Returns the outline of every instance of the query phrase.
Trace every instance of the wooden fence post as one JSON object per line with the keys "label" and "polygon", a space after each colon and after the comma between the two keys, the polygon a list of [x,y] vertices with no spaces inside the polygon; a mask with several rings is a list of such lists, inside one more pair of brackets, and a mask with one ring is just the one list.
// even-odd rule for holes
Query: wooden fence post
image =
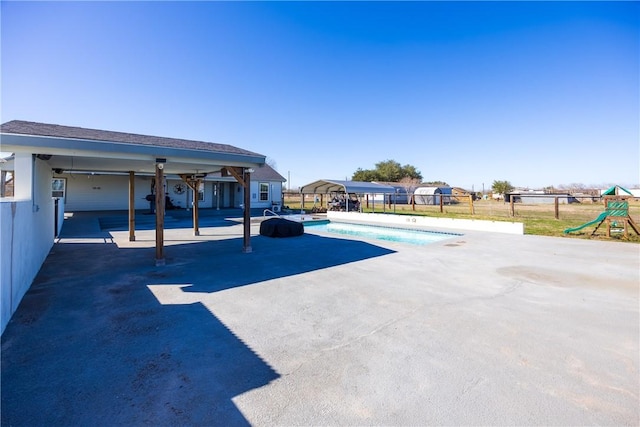
{"label": "wooden fence post", "polygon": [[555,207],[555,219],[559,219],[559,198],[557,195],[554,200],[555,204],[554,209]]}
{"label": "wooden fence post", "polygon": [[470,211],[471,215],[474,215],[474,208],[473,201],[473,197],[470,193],[469,196],[469,201]]}

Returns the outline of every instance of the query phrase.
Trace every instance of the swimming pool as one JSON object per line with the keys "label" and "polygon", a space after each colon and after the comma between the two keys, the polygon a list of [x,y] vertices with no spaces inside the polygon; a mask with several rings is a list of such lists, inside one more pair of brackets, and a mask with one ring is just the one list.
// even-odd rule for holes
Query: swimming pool
{"label": "swimming pool", "polygon": [[398,228],[350,223],[324,221],[322,222],[316,222],[304,223],[305,231],[315,231],[333,233],[374,239],[420,245],[425,245],[461,235],[450,233],[443,233],[420,230]]}

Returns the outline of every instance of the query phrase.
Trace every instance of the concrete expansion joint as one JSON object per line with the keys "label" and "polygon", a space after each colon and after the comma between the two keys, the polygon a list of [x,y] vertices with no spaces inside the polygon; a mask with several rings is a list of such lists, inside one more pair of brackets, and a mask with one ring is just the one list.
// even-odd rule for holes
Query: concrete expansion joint
{"label": "concrete expansion joint", "polygon": [[404,320],[410,317],[417,312],[420,308],[416,308],[408,312],[403,315],[393,318],[385,322],[379,326],[367,333],[359,335],[349,339],[345,342],[332,346],[321,349],[322,352],[332,351],[341,349],[349,346],[354,343],[378,333],[384,330],[402,320]]}

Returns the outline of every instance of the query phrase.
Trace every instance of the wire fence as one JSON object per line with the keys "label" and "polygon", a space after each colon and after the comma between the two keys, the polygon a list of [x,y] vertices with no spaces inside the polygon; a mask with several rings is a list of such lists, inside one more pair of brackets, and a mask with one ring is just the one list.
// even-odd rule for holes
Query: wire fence
{"label": "wire fence", "polygon": [[[480,200],[474,200],[470,197],[450,197],[446,196],[433,198],[434,204],[398,204],[388,200],[384,203],[380,200],[372,200],[361,197],[360,210],[364,212],[380,212],[402,214],[419,214],[435,216],[449,216],[475,218],[491,218],[509,220],[528,219],[552,219],[589,221],[596,217],[605,210],[604,203],[604,197],[590,196],[558,196],[540,195],[539,198],[527,197],[527,202],[518,201],[514,198],[508,201]],[[295,210],[303,209],[307,212],[321,212],[331,209],[328,203],[327,197],[293,194],[285,196],[284,205]],[[640,223],[640,201],[629,197],[629,214],[636,223]]]}

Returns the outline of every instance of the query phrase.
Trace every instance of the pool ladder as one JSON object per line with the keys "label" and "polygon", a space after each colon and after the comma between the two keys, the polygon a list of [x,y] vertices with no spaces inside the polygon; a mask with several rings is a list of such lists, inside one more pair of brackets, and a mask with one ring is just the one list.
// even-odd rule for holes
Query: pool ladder
{"label": "pool ladder", "polygon": [[276,217],[280,217],[281,216],[277,213],[269,209],[265,209],[263,212],[263,220],[266,219],[267,215],[267,213],[271,213],[272,215]]}

